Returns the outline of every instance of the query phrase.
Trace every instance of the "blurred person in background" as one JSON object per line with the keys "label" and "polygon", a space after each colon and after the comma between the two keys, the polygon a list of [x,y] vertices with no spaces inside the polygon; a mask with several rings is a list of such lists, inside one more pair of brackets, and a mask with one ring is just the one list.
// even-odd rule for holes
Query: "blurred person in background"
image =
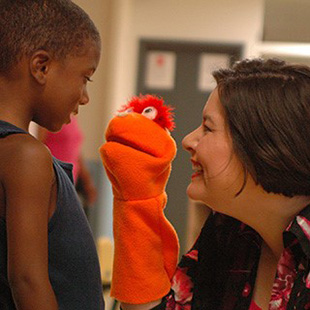
{"label": "blurred person in background", "polygon": [[51,132],[42,127],[38,127],[38,139],[44,143],[49,149],[54,157],[62,161],[73,165],[73,173],[74,183],[80,198],[81,198],[85,212],[88,215],[90,207],[95,203],[97,196],[97,191],[93,179],[82,154],[83,135],[76,116],[72,115],[70,123],[64,125],[59,132]]}

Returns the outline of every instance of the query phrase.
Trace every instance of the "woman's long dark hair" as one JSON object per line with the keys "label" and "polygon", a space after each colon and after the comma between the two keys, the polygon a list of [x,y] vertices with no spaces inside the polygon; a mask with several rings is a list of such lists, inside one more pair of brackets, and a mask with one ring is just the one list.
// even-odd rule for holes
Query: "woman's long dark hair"
{"label": "woman's long dark hair", "polygon": [[215,71],[213,75],[217,82],[220,100],[225,110],[228,123],[231,133],[235,150],[243,164],[245,171],[250,173],[256,182],[262,186],[266,192],[279,193],[289,197],[297,195],[310,195],[310,68],[306,66],[289,64],[283,61],[272,59],[265,60],[261,59],[252,60],[244,60],[235,64],[232,69],[223,69]]}

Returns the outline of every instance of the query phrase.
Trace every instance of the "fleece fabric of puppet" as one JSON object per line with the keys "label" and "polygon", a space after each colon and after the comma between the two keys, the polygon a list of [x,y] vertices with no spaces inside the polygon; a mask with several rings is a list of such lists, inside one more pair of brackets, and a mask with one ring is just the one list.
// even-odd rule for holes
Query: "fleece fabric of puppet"
{"label": "fleece fabric of puppet", "polygon": [[111,291],[111,296],[118,300],[126,303],[137,304],[145,303],[159,299],[166,295],[171,287],[171,279],[176,269],[179,247],[178,240],[175,230],[163,214],[167,199],[165,188],[171,169],[171,163],[176,153],[175,143],[168,131],[152,120],[140,114],[134,113],[125,113],[112,119],[108,126],[106,133],[106,143],[101,146],[100,152],[105,169],[111,182],[114,196],[113,219],[113,226],[115,247]]}

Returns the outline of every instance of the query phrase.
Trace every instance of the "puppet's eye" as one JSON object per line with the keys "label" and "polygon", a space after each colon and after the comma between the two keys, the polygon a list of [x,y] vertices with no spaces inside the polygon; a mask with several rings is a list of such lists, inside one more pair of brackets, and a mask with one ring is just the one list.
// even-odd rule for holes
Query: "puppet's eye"
{"label": "puppet's eye", "polygon": [[147,107],[146,107],[141,114],[150,119],[153,120],[156,118],[158,111],[157,113],[157,109],[151,106]]}

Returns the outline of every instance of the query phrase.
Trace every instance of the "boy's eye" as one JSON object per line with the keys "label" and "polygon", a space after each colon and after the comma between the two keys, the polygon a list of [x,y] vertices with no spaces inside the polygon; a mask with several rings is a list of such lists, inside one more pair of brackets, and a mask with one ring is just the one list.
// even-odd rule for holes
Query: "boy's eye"
{"label": "boy's eye", "polygon": [[93,81],[90,77],[86,76],[85,75],[85,79],[89,82],[93,82]]}

